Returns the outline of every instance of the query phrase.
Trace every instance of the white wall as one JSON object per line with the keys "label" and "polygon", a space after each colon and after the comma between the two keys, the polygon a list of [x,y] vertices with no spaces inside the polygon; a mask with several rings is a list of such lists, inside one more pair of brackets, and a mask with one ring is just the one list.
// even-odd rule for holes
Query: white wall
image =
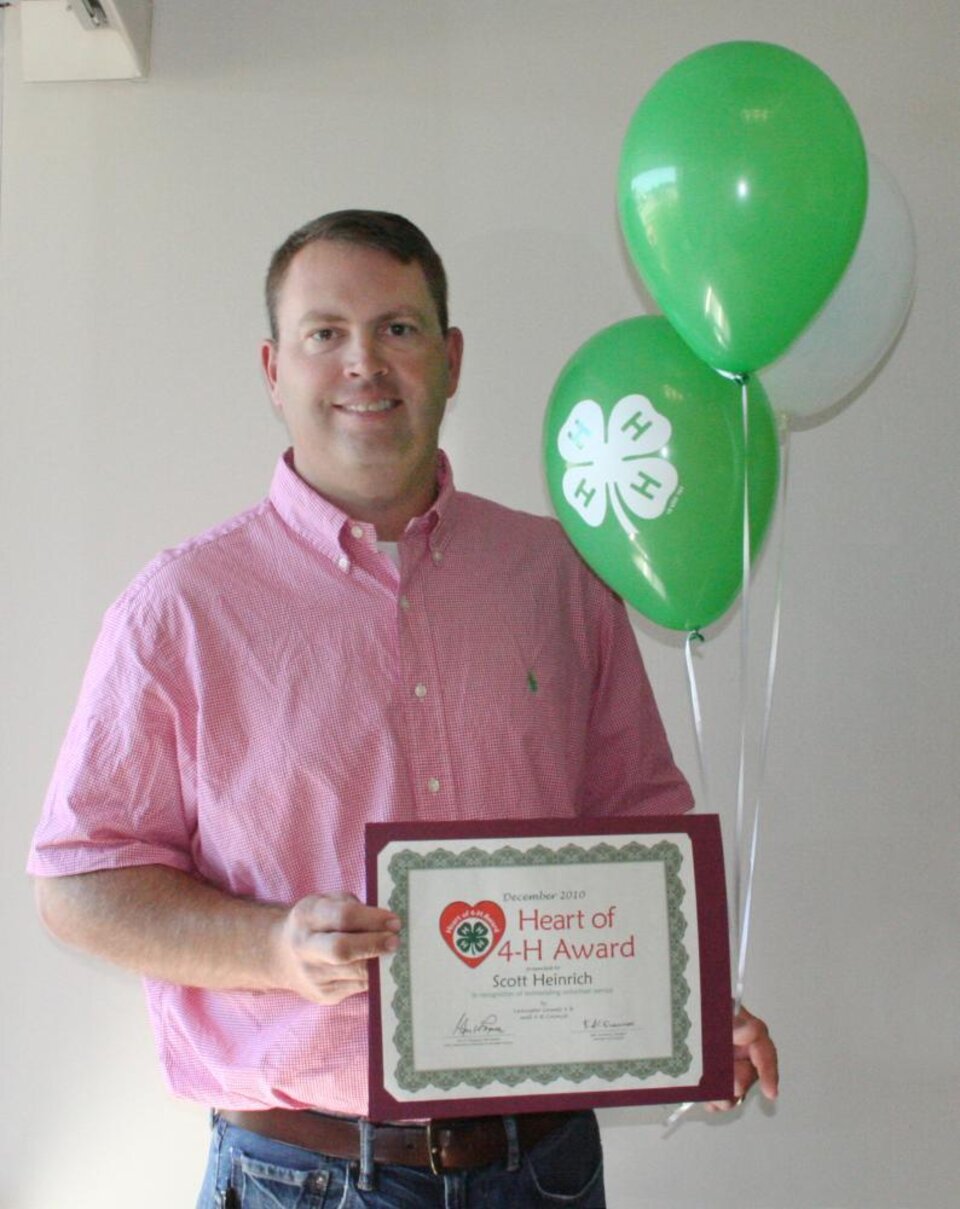
{"label": "white wall", "polygon": [[[7,14],[0,224],[0,485],[3,529],[2,710],[4,980],[0,1204],[8,1209],[191,1205],[206,1149],[204,1110],[172,1102],[160,1084],[136,980],[55,947],[40,931],[22,869],[28,840],[102,610],[149,556],[261,497],[282,439],[259,382],[260,278],[271,249],[295,224],[344,204],[401,209],[423,225],[446,257],[468,349],[464,381],[445,435],[462,485],[534,511],[548,511],[538,457],[543,405],[559,366],[589,333],[643,308],[642,293],[619,247],[613,184],[622,132],[643,91],[680,56],[713,42],[743,37],[782,42],[819,63],[850,99],[870,147],[905,188],[918,230],[921,282],[908,330],[884,372],[852,408],[794,439],[783,643],[747,999],[772,1021],[783,1052],[784,1096],[774,1113],[751,1101],[739,1121],[690,1121],[665,1142],[655,1113],[605,1113],[612,1206],[945,1206],[957,1195],[957,875],[958,739],[955,722],[960,586],[957,565],[958,8],[955,0],[654,2],[290,0],[156,0],[152,74],[143,84],[23,84],[15,9]],[[730,814],[736,709],[737,625],[719,631],[702,663],[711,744],[724,771],[722,810]],[[640,635],[678,755],[693,774],[695,764],[678,640],[641,622]]]}

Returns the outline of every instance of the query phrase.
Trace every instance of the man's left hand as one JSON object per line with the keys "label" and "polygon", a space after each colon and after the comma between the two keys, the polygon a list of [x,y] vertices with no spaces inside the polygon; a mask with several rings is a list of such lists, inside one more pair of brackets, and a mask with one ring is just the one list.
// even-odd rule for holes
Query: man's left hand
{"label": "man's left hand", "polygon": [[754,1083],[759,1081],[762,1093],[771,1102],[777,1098],[779,1082],[777,1050],[770,1036],[765,1022],[741,1007],[733,1020],[734,1072],[734,1098],[730,1100],[716,1101],[704,1105],[708,1112],[723,1112],[739,1106]]}

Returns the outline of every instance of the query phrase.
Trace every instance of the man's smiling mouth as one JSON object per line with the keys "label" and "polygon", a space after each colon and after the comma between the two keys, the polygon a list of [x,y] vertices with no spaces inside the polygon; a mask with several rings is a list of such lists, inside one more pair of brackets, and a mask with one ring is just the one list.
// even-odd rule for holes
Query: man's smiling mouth
{"label": "man's smiling mouth", "polygon": [[400,401],[396,399],[379,399],[341,403],[337,405],[338,409],[347,412],[357,414],[368,414],[385,412],[400,406]]}

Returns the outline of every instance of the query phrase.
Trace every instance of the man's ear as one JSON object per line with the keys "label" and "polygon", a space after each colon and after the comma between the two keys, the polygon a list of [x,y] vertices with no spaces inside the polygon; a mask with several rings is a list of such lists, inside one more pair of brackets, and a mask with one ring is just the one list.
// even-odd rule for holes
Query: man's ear
{"label": "man's ear", "polygon": [[278,412],[282,414],[282,405],[277,386],[277,357],[276,342],[272,340],[264,340],[261,345],[260,353],[261,365],[265,381],[274,407]]}
{"label": "man's ear", "polygon": [[462,331],[458,328],[450,327],[444,337],[446,348],[448,364],[448,385],[447,398],[452,397],[457,391],[462,363],[464,343]]}

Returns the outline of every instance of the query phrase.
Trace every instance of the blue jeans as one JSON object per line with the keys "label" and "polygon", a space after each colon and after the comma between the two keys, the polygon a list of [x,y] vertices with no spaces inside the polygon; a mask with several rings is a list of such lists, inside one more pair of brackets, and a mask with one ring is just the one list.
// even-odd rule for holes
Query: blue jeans
{"label": "blue jeans", "polygon": [[357,1162],[333,1159],[249,1132],[214,1118],[208,1168],[196,1209],[487,1209],[558,1209],[605,1209],[600,1136],[593,1113],[580,1113],[520,1156],[514,1170],[502,1162],[472,1171],[435,1175],[425,1168],[377,1164],[373,1170],[373,1191],[360,1191]]}

